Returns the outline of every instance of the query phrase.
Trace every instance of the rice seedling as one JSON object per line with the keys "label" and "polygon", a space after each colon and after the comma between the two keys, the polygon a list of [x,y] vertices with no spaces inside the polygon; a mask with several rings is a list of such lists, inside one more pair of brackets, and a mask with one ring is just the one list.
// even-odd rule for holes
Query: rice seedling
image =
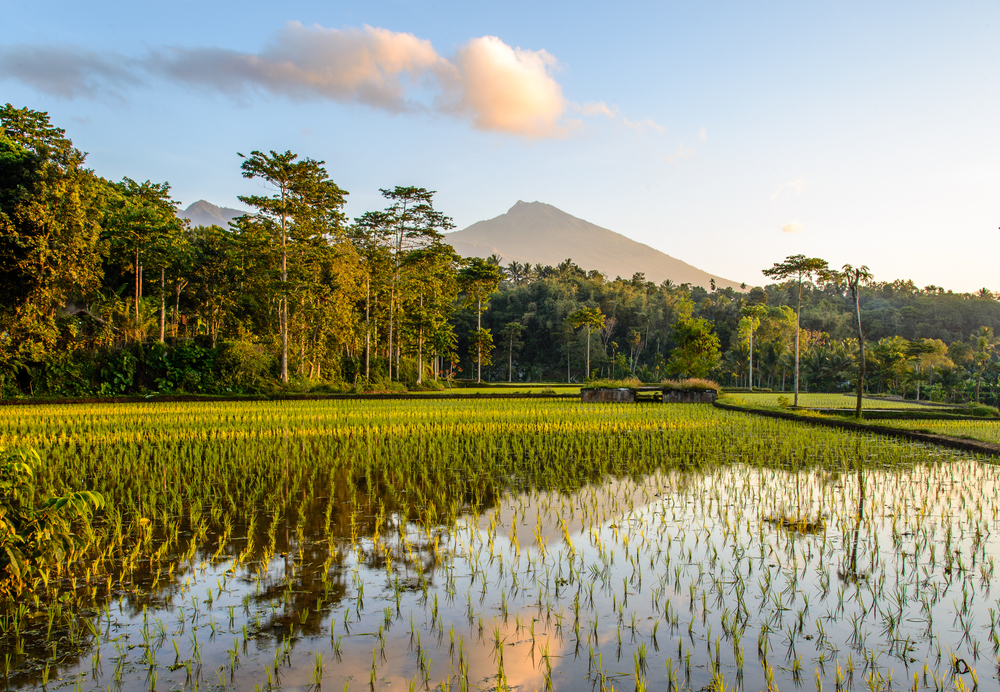
{"label": "rice seedling", "polygon": [[[568,400],[428,401],[233,402],[0,408],[0,446],[35,446],[48,464],[38,472],[38,492],[58,494],[90,486],[112,501],[69,560],[19,584],[0,613],[0,651],[9,688],[25,689],[72,678],[82,688],[215,687],[246,691],[364,682],[374,689],[399,684],[449,688],[571,689],[587,680],[606,690],[631,677],[636,688],[725,688],[727,678],[746,690],[795,686],[812,666],[817,690],[885,687],[915,661],[926,666],[922,686],[979,684],[974,672],[933,651],[950,646],[954,661],[975,662],[984,655],[983,637],[1000,650],[996,596],[990,594],[1000,513],[997,468],[973,457],[868,435],[817,429],[697,405],[585,407]],[[760,667],[745,664],[743,636],[756,638]],[[788,660],[772,665],[774,641],[788,641]],[[100,674],[102,655],[116,666],[110,680]]]}

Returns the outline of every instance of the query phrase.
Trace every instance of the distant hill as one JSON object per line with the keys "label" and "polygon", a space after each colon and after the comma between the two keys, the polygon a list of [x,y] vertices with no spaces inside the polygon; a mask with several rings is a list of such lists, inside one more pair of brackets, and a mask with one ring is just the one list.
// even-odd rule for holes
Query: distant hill
{"label": "distant hill", "polygon": [[478,222],[463,230],[447,234],[446,239],[459,254],[466,257],[485,257],[496,254],[504,258],[505,264],[514,261],[554,266],[568,258],[585,270],[597,269],[612,279],[616,277],[630,278],[637,272],[642,272],[648,280],[658,283],[668,279],[677,284],[688,283],[708,288],[713,277],[718,288],[739,287],[739,283],[706,272],[644,244],[632,240],[620,234],[572,216],[551,205],[538,202],[528,203],[519,200],[508,212],[492,219]]}
{"label": "distant hill", "polygon": [[229,221],[247,213],[236,209],[220,207],[203,200],[199,200],[191,205],[186,209],[178,213],[178,217],[189,219],[192,226],[207,226],[216,225],[224,228],[228,228]]}

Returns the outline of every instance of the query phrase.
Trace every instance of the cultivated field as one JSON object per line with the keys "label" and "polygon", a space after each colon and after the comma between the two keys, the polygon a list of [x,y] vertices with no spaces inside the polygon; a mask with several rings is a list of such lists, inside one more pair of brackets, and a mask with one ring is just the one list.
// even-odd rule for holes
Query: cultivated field
{"label": "cultivated field", "polygon": [[[799,393],[799,406],[810,408],[834,408],[855,409],[856,399],[854,395],[822,393]],[[731,399],[740,401],[747,404],[765,406],[779,406],[779,397],[785,397],[791,401],[795,396],[791,393],[771,393],[746,392],[727,395]],[[931,405],[899,400],[863,398],[862,408],[881,409],[913,408],[923,410],[934,410]],[[946,411],[948,407],[940,407]]]}
{"label": "cultivated field", "polygon": [[34,588],[0,608],[0,649],[9,688],[270,690],[315,688],[364,690],[463,689],[796,689],[996,689],[999,604],[992,589],[1000,532],[999,468],[983,460],[908,443],[691,405],[586,405],[564,400],[424,400],[150,404],[0,408],[0,446],[34,445],[47,463],[36,471],[44,493],[93,487],[113,503],[70,567],[37,574]]}
{"label": "cultivated field", "polygon": [[875,423],[882,426],[927,432],[942,435],[979,440],[996,444],[1000,444],[1000,419],[984,419],[975,421],[961,420],[915,420],[911,421],[899,420],[880,420]]}

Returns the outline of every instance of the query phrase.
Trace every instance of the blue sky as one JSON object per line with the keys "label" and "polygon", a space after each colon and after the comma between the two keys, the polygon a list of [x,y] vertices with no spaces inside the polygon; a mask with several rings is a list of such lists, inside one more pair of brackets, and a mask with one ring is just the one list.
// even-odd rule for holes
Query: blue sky
{"label": "blue sky", "polygon": [[760,270],[793,253],[820,256],[834,264],[868,264],[878,279],[907,278],[960,291],[1000,290],[1000,6],[995,2],[917,3],[633,3],[281,2],[33,2],[6,2],[0,32],[0,100],[49,112],[102,176],[169,181],[184,206],[202,197],[222,206],[239,206],[235,196],[256,192],[256,184],[240,178],[237,151],[276,149],[324,160],[331,177],[350,192],[348,215],[382,207],[378,188],[412,184],[437,190],[437,207],[460,227],[503,213],[519,199],[549,203],[728,279],[761,284]]}

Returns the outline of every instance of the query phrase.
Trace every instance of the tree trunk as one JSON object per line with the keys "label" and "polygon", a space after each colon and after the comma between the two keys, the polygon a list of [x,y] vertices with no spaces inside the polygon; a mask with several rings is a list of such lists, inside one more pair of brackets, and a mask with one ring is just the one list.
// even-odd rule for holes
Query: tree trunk
{"label": "tree trunk", "polygon": [[160,306],[159,342],[164,344],[165,338],[165,269],[161,267]]}
{"label": "tree trunk", "polygon": [[135,268],[134,301],[134,317],[136,341],[141,340],[140,333],[139,301],[141,289],[141,268],[139,262],[139,250],[137,245],[135,252],[134,264]]}
{"label": "tree trunk", "polygon": [[365,366],[365,377],[366,381],[370,381],[370,339],[371,335],[370,320],[370,272],[366,278],[366,298],[365,311],[366,323]]}
{"label": "tree trunk", "polygon": [[748,375],[749,391],[753,392],[753,317],[751,314],[750,319],[749,346],[749,360]]}
{"label": "tree trunk", "polygon": [[866,374],[866,356],[863,332],[861,323],[859,295],[860,291],[860,287],[855,284],[854,292],[860,355],[860,367],[857,388],[855,417],[860,420],[862,417],[862,399]]}
{"label": "tree trunk", "polygon": [[[482,345],[481,333],[477,341],[477,384],[481,384]],[[481,331],[481,319],[482,305],[481,296],[477,298],[477,333]]]}
{"label": "tree trunk", "polygon": [[511,331],[510,338],[509,347],[508,351],[509,357],[508,382],[511,383],[512,381],[512,351],[513,331]]}
{"label": "tree trunk", "polygon": [[282,347],[280,376],[282,382],[288,383],[288,318],[287,281],[287,219],[285,191],[282,187],[281,245],[282,249],[281,266],[282,292],[279,320],[280,324],[280,334]]}
{"label": "tree trunk", "polygon": [[798,407],[799,385],[800,333],[801,290],[801,276],[799,280],[796,317],[795,352],[794,392],[794,406]]}
{"label": "tree trunk", "polygon": [[[416,384],[422,384],[422,344],[423,346],[422,331],[423,323],[421,322],[418,328],[418,367]],[[419,304],[420,310],[420,318],[423,319],[423,294],[421,291]]]}

